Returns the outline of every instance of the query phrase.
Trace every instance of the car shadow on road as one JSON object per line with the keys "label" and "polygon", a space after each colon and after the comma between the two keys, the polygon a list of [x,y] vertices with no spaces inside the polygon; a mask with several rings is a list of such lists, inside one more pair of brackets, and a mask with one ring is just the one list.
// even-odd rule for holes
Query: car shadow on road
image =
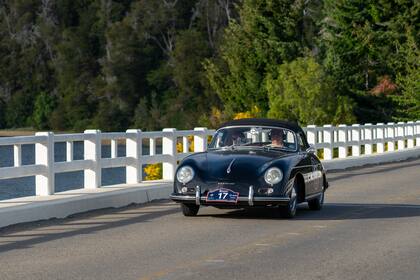
{"label": "car shadow on road", "polygon": [[[312,211],[304,204],[299,206],[295,219],[296,220],[346,220],[369,219],[389,219],[413,217],[420,217],[420,205],[410,204],[373,204],[351,203],[326,203],[321,211]],[[236,219],[282,219],[281,214],[277,208],[251,208],[247,209],[243,209],[230,211],[223,213],[198,215],[203,216],[210,216],[215,218]]]}

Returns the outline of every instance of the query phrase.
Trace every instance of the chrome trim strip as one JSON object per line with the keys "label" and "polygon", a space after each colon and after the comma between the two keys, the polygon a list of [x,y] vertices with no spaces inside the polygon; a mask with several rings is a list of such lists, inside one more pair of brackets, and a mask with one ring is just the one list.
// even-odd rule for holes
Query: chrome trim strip
{"label": "chrome trim strip", "polygon": [[290,198],[288,197],[258,197],[254,197],[254,201],[265,202],[286,202],[290,201]]}
{"label": "chrome trim strip", "polygon": [[201,190],[200,186],[197,185],[196,187],[195,202],[196,205],[200,205],[201,195]]}
{"label": "chrome trim strip", "polygon": [[183,195],[170,195],[170,199],[179,200],[191,201],[195,201],[195,196]]}
{"label": "chrome trim strip", "polygon": [[236,159],[235,157],[230,163],[226,171],[228,175],[229,173],[230,175],[231,169],[231,168]]}
{"label": "chrome trim strip", "polygon": [[308,200],[316,197],[321,195],[323,191],[321,191],[316,193],[315,193],[307,196],[305,199],[306,200]]}
{"label": "chrome trim strip", "polygon": [[252,184],[249,188],[248,201],[249,205],[252,206],[253,206],[253,200],[254,192]]}
{"label": "chrome trim strip", "polygon": [[[287,202],[291,199],[288,197],[253,197],[252,201],[255,202]],[[185,195],[170,195],[170,199],[184,201],[189,201],[193,202],[197,200],[195,196]],[[249,197],[246,197],[242,196],[238,198],[238,201],[245,202],[249,202]],[[205,197],[201,197],[199,201],[205,201],[206,199]]]}

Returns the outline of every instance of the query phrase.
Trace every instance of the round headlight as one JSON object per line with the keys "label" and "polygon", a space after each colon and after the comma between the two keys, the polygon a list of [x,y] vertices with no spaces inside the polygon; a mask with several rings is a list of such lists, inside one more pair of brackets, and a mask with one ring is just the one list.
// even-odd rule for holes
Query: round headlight
{"label": "round headlight", "polygon": [[273,167],[274,168],[269,168],[265,173],[264,178],[267,183],[271,185],[277,184],[278,183],[282,180],[283,176],[283,174],[281,170],[279,168]]}
{"label": "round headlight", "polygon": [[189,182],[193,179],[194,175],[194,169],[189,166],[182,166],[178,171],[176,175],[177,180],[182,183],[185,184]]}

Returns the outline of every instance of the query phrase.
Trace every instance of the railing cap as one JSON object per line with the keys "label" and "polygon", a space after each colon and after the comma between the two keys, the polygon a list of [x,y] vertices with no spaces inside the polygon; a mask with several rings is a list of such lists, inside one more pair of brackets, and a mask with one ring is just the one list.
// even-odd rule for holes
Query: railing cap
{"label": "railing cap", "polygon": [[49,131],[47,132],[37,132],[36,131],[35,136],[47,136],[47,137],[49,136],[53,136],[54,134],[53,132]]}
{"label": "railing cap", "polygon": [[143,131],[140,129],[128,129],[127,128],[126,133],[140,133]]}
{"label": "railing cap", "polygon": [[94,134],[101,133],[101,130],[95,129],[87,129],[89,130],[85,130],[84,133],[87,134]]}

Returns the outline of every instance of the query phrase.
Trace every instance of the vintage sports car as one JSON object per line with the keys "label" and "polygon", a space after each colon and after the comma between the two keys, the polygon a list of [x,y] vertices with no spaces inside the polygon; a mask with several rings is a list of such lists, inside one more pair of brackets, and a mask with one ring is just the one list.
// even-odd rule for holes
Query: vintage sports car
{"label": "vintage sports car", "polygon": [[296,123],[267,119],[241,119],[231,121],[224,124],[217,130],[206,152],[196,153],[184,158],[177,169],[174,181],[174,191],[171,196],[172,200],[181,204],[182,213],[186,216],[196,216],[201,206],[212,206],[220,208],[239,208],[263,206],[278,209],[284,217],[291,218],[295,216],[297,203],[308,202],[309,208],[313,210],[321,210],[324,200],[324,193],[328,186],[324,169],[313,148],[308,145],[304,132]]}

